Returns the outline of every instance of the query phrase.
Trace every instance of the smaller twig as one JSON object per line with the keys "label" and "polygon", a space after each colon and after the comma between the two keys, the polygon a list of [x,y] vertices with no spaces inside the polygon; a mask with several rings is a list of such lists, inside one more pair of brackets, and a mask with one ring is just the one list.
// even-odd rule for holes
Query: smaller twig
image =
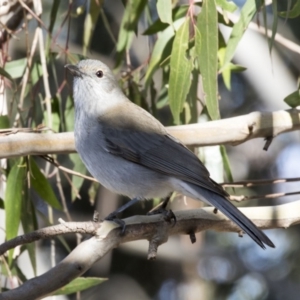
{"label": "smaller twig", "polygon": [[240,202],[246,200],[252,200],[264,198],[267,199],[271,199],[286,196],[296,195],[300,194],[300,191],[296,192],[282,193],[276,193],[261,195],[248,196],[242,195],[230,195],[230,200],[233,201]]}
{"label": "smaller twig", "polygon": [[81,174],[82,173],[77,172],[62,166],[55,160],[51,157],[47,155],[43,155],[45,156],[40,156],[49,162],[54,165],[59,169],[62,171],[72,175],[78,176],[91,181],[95,182],[99,183],[98,182],[95,178]]}
{"label": "smaller twig", "polygon": [[290,182],[295,182],[300,181],[300,177],[295,177],[297,178],[284,178],[265,180],[255,180],[239,181],[232,183],[228,183],[228,182],[220,184],[225,188],[228,187],[236,188],[249,187],[262,185],[273,184],[283,183]]}

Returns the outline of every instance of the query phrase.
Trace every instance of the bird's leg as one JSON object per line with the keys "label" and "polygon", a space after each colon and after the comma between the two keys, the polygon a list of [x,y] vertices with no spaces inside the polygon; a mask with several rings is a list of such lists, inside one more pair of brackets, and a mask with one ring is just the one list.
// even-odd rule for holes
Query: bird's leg
{"label": "bird's leg", "polygon": [[155,208],[148,212],[147,215],[162,214],[164,217],[165,221],[170,222],[173,220],[174,220],[174,226],[176,223],[176,217],[172,210],[170,210],[166,209],[167,206],[170,200],[171,196],[170,194],[169,196],[165,198],[161,204],[160,204],[158,208]]}
{"label": "bird's leg", "polygon": [[138,198],[134,198],[120,207],[118,208],[107,216],[105,219],[105,220],[112,221],[120,225],[121,229],[121,235],[123,235],[125,233],[126,225],[124,221],[118,218],[117,219],[117,215],[125,210],[140,200]]}

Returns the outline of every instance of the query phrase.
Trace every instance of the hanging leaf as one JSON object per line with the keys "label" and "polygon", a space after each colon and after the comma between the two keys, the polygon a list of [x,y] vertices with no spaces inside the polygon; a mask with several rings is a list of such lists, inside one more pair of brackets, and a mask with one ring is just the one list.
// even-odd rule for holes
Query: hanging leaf
{"label": "hanging leaf", "polygon": [[99,5],[99,1],[89,1],[89,10],[86,15],[84,23],[83,38],[83,55],[86,56],[88,48],[89,48],[93,32],[100,13],[100,10],[102,5],[102,1],[101,0]]}
{"label": "hanging leaf", "polygon": [[172,49],[170,63],[170,67],[169,90],[168,94],[169,96],[169,102],[172,113],[176,124],[180,124],[180,112],[181,114],[190,87],[191,81],[192,62],[186,56],[189,44],[189,24],[190,20],[188,17],[176,33]]}
{"label": "hanging leaf", "polygon": [[56,209],[61,209],[61,206],[57,198],[54,193],[52,188],[42,172],[40,170],[33,158],[31,156],[30,161],[31,181],[32,186],[33,188],[41,198],[51,206]]}
{"label": "hanging leaf", "polygon": [[170,24],[171,26],[172,22],[172,0],[157,0],[157,11],[161,21],[164,23]]}
{"label": "hanging leaf", "polygon": [[215,1],[211,0],[204,0],[201,13],[199,14],[197,22],[197,28],[200,34],[196,34],[196,47],[202,80],[203,89],[205,94],[205,103],[211,119],[215,120],[220,118],[219,109],[217,79],[218,59],[217,55],[218,47],[218,18]]}
{"label": "hanging leaf", "polygon": [[231,61],[233,57],[238,44],[240,41],[243,35],[254,15],[256,11],[256,4],[255,0],[247,0],[247,1],[244,5],[241,11],[240,17],[238,21],[233,27],[230,37],[227,44],[225,56],[224,63],[222,67],[223,68]]}
{"label": "hanging leaf", "polygon": [[297,90],[286,97],[284,98],[284,102],[286,102],[290,107],[295,108],[298,106],[300,106],[300,90]]}
{"label": "hanging leaf", "polygon": [[[152,76],[159,66],[161,62],[165,60],[171,53],[172,47],[172,40],[175,34],[174,29],[170,26],[164,30],[164,31],[159,34],[158,33],[158,38],[153,49],[148,67],[147,71],[145,75],[145,86],[148,87],[148,86],[151,81]],[[183,23],[185,19],[181,18],[173,23],[173,27],[174,27],[176,31]]]}
{"label": "hanging leaf", "polygon": [[[23,195],[22,195],[24,180],[25,182],[26,170],[26,165],[22,165],[23,159],[21,160],[17,160],[10,171],[7,179],[7,183],[5,195],[5,203],[6,225],[6,239],[9,240],[17,236],[21,215],[21,211]],[[9,250],[9,263],[11,263],[14,250]]]}

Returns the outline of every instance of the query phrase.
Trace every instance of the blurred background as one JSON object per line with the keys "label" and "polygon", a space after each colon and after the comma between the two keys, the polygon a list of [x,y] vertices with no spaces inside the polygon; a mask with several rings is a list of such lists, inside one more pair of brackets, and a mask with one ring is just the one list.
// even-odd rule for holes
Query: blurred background
{"label": "blurred background", "polygon": [[[277,248],[263,250],[247,236],[240,238],[234,233],[221,233],[210,231],[197,234],[197,242],[191,246],[189,236],[172,236],[167,243],[159,247],[157,261],[146,261],[148,242],[140,241],[121,245],[96,264],[84,275],[108,278],[106,282],[81,293],[81,299],[154,299],[158,300],[197,299],[245,299],[249,300],[270,299],[299,299],[300,282],[300,241],[299,226],[286,229],[273,229],[266,232]],[[165,125],[174,125],[172,115],[167,102],[167,85],[164,77],[169,73],[159,68],[154,74],[151,89],[144,89],[143,78],[156,41],[156,35],[143,35],[149,24],[149,19],[153,21],[159,18],[155,0],[147,1],[147,8],[141,13],[136,33],[128,50],[118,51],[117,42],[124,14],[124,5],[120,0],[100,1],[42,1],[42,22],[48,26],[53,23],[51,38],[42,27],[45,43],[51,44],[48,60],[49,80],[53,113],[64,111],[63,117],[58,113],[52,119],[52,127],[57,131],[73,131],[73,104],[71,96],[72,86],[71,78],[67,78],[63,65],[69,61],[73,62],[83,57],[100,59],[112,68],[130,99],[149,110]],[[283,99],[297,89],[300,67],[299,51],[300,18],[274,17],[274,10],[285,11],[288,5],[286,1],[266,1],[264,9],[255,16],[236,49],[233,62],[247,69],[242,72],[232,72],[230,91],[225,84],[222,76],[218,75],[219,102],[221,118],[228,118],[258,111],[273,111],[290,109]],[[300,177],[300,154],[299,133],[295,131],[277,136],[267,151],[263,151],[264,139],[254,139],[238,146],[226,146],[234,181],[246,180]],[[81,221],[91,220],[95,208],[103,218],[127,200],[113,194],[88,180],[72,179],[79,189],[80,199],[74,193],[66,179],[62,177],[61,183],[72,220]],[[37,24],[33,16],[27,15],[7,43],[2,44],[2,60],[5,64],[28,56]],[[23,126],[28,127],[45,122],[42,105],[32,105],[33,99],[41,98],[44,93],[42,78],[38,77],[24,101]],[[205,163],[216,181],[221,182],[228,180],[224,174],[223,161],[218,146],[194,149]],[[294,192],[300,190],[297,182],[274,185],[266,185],[244,189],[235,189],[236,193],[246,195],[260,195],[278,192]],[[50,241],[38,242],[38,274],[49,268]],[[270,52],[270,40],[260,31],[266,23],[269,29],[277,22],[277,33],[298,47],[298,52],[287,43],[275,41]],[[298,200],[299,195],[279,198],[253,200],[240,204],[252,206],[270,206]],[[56,156],[61,165],[86,173],[76,154]],[[201,207],[202,203],[176,196],[170,205],[173,211]],[[17,113],[17,100],[20,90],[5,86],[9,113],[15,117]],[[199,102],[194,108],[189,119],[183,118],[183,123],[204,122],[208,120],[207,113]],[[32,198],[38,210],[39,228],[48,225],[44,218],[39,215],[47,215],[47,207],[33,191]],[[124,213],[122,217],[138,214],[144,214],[153,207],[153,200],[135,205]],[[25,252],[18,258],[19,266],[28,278],[33,275]],[[67,253],[66,248],[56,241],[56,262],[60,261]],[[229,25],[219,24],[219,30],[226,41],[232,31]],[[47,174],[55,192],[59,196],[56,176],[51,176],[51,169]],[[67,242],[71,248],[76,246],[76,237],[67,237]],[[239,18],[240,9],[227,15],[234,20]],[[179,1],[175,6],[191,5],[191,1]],[[88,38],[86,33],[89,15],[92,19]],[[233,1],[239,8],[243,6],[246,1]],[[43,159],[36,159],[41,167],[47,167]],[[201,8],[194,6],[191,11],[196,15]],[[56,211],[54,221],[64,214]],[[98,10],[96,15],[91,14],[91,7]],[[196,95],[201,99],[201,84]],[[39,61],[38,50],[33,60]],[[78,299],[78,295],[71,295],[69,299]],[[300,1],[291,1],[291,7]],[[33,10],[33,4],[28,0],[28,4]]]}

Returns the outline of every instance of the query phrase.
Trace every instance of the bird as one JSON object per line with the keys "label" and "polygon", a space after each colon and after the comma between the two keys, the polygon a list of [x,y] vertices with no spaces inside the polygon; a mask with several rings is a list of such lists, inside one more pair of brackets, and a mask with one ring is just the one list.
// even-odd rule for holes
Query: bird
{"label": "bird", "polygon": [[68,64],[65,67],[73,77],[73,96],[75,107],[75,121],[74,128],[75,148],[90,173],[105,187],[113,192],[138,200],[166,197],[175,191],[194,199],[202,201],[214,207],[234,222],[258,244],[263,250],[268,246],[274,248],[273,242],[257,226],[229,201],[227,192],[211,178],[209,172],[197,156],[178,140],[167,132],[166,128],[151,114],[128,99],[120,87],[116,78],[107,65],[100,61],[91,59],[80,60],[76,65]]}

